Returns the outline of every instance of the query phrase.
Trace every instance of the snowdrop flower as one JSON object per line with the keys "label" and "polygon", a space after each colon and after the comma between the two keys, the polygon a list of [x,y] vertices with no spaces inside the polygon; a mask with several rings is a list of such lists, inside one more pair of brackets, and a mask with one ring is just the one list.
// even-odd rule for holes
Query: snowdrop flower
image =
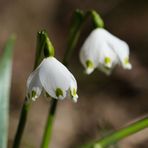
{"label": "snowdrop flower", "polygon": [[108,75],[109,75],[114,67],[118,64],[123,65],[121,66],[125,69],[131,69],[132,67],[132,66],[129,62],[129,48],[126,42],[123,41],[113,35],[106,30],[102,28],[98,28],[94,30],[93,30],[88,37],[84,43],[80,51],[80,60],[82,64],[85,68],[86,69],[86,73],[89,74],[93,72],[95,68],[97,68]]}
{"label": "snowdrop flower", "polygon": [[50,57],[45,58],[37,68],[36,70],[31,73],[27,81],[27,98],[31,99],[34,101],[41,95],[42,91],[44,91],[50,96],[56,99],[60,99],[62,100],[67,96],[65,95],[70,94],[71,97],[74,102],[77,102],[78,97],[77,92],[77,83],[74,77],[70,71],[61,63],[55,58],[50,56]]}

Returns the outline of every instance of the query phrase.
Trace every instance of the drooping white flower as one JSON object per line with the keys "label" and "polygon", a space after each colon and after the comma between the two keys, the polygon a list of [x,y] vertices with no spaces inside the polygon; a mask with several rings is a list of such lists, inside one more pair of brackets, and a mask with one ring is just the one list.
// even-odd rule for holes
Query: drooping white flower
{"label": "drooping white flower", "polygon": [[85,68],[86,69],[86,73],[89,74],[93,72],[95,68],[97,68],[108,75],[109,75],[114,67],[118,64],[123,65],[121,66],[125,69],[131,69],[132,67],[132,66],[129,62],[129,48],[126,42],[123,41],[118,38],[110,33],[106,30],[102,28],[98,28],[94,30],[93,30],[85,41],[80,51],[80,60],[82,64]]}
{"label": "drooping white flower", "polygon": [[61,99],[61,100],[65,98],[67,94],[71,94],[70,95],[74,102],[77,102],[78,97],[77,92],[77,83],[74,77],[70,71],[61,63],[55,58],[53,57],[47,57],[49,58],[45,58],[37,68],[36,70],[31,73],[27,81],[27,97],[30,99],[35,100],[40,96],[42,91],[46,91],[47,94],[52,97],[56,99]]}

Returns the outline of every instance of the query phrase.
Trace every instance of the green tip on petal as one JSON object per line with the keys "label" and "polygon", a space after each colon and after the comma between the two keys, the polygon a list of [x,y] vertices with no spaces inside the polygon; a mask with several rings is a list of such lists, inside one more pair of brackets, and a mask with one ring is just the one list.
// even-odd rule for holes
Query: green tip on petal
{"label": "green tip on petal", "polygon": [[110,57],[105,57],[104,60],[105,66],[109,68],[111,67],[111,61]]}
{"label": "green tip on petal", "polygon": [[111,63],[111,58],[109,57],[105,57],[104,60],[105,67],[110,68],[111,68],[112,64]]}
{"label": "green tip on petal", "polygon": [[70,93],[72,98],[74,102],[77,102],[78,97],[76,88],[74,88],[70,90]]}
{"label": "green tip on petal", "polygon": [[87,60],[86,63],[86,67],[91,69],[94,68],[94,65],[92,61],[91,60]]}
{"label": "green tip on petal", "polygon": [[77,92],[76,88],[74,88],[69,92],[71,92],[71,96],[77,96]]}
{"label": "green tip on petal", "polygon": [[55,92],[55,93],[58,98],[61,96],[63,96],[63,91],[59,88],[57,88]]}
{"label": "green tip on petal", "polygon": [[72,95],[75,96],[77,95],[76,90],[74,87],[72,90]]}
{"label": "green tip on petal", "polygon": [[32,89],[31,96],[34,97],[36,96],[36,92],[33,90]]}
{"label": "green tip on petal", "polygon": [[104,60],[104,61],[106,64],[111,63],[111,59],[109,57],[105,57]]}
{"label": "green tip on petal", "polygon": [[132,69],[132,65],[129,63],[129,59],[130,58],[126,57],[123,62],[123,67],[126,69],[130,69],[128,70]]}
{"label": "green tip on petal", "polygon": [[129,64],[129,58],[127,56],[124,60],[124,64]]}
{"label": "green tip on petal", "polygon": [[36,95],[36,91],[32,90],[31,95],[31,99],[34,101],[36,101],[37,96]]}
{"label": "green tip on petal", "polygon": [[94,70],[94,65],[92,61],[91,60],[87,60],[86,63],[86,74],[89,74],[93,72]]}

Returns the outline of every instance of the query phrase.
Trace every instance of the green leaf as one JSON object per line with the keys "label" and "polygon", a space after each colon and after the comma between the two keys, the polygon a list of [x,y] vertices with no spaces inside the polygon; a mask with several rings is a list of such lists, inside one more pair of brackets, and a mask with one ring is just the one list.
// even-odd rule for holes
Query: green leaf
{"label": "green leaf", "polygon": [[3,54],[0,59],[0,148],[5,148],[7,147],[8,129],[9,117],[8,119],[9,111],[9,95],[10,91],[11,77],[12,59],[12,51],[15,39],[14,35],[13,37],[12,35],[8,40],[6,44],[4,49]]}

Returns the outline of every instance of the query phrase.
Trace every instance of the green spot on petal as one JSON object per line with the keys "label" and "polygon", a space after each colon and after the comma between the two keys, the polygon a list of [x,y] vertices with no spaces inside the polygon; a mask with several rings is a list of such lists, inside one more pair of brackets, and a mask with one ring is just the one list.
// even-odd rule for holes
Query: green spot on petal
{"label": "green spot on petal", "polygon": [[111,59],[109,57],[105,57],[104,60],[105,64],[107,64],[111,63]]}
{"label": "green spot on petal", "polygon": [[91,60],[87,60],[86,63],[87,68],[92,68],[90,69],[94,68],[94,65],[92,61]]}
{"label": "green spot on petal", "polygon": [[55,93],[57,97],[62,96],[63,96],[63,91],[59,88],[57,88],[55,92]]}
{"label": "green spot on petal", "polygon": [[33,89],[31,94],[32,98],[34,98],[36,95],[36,93]]}
{"label": "green spot on petal", "polygon": [[129,58],[127,56],[124,60],[124,64],[129,64]]}
{"label": "green spot on petal", "polygon": [[132,66],[129,62],[129,58],[128,57],[124,58],[123,63],[124,70],[125,69],[130,69],[128,70],[132,69]]}
{"label": "green spot on petal", "polygon": [[77,96],[77,92],[75,88],[74,87],[71,91],[71,96]]}
{"label": "green spot on petal", "polygon": [[72,88],[71,90],[70,88],[70,94],[72,99],[76,104],[78,97],[76,88]]}

